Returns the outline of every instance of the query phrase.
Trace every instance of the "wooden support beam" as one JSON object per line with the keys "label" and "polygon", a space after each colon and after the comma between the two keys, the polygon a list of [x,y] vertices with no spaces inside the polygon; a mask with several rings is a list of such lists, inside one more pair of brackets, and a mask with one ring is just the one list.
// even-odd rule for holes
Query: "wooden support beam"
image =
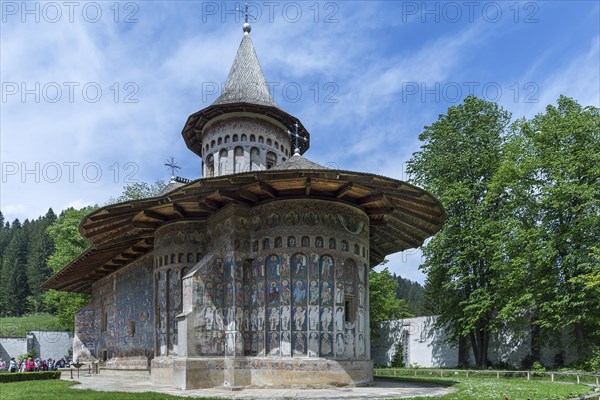
{"label": "wooden support beam", "polygon": [[144,217],[156,220],[163,222],[167,220],[168,220],[168,216],[152,210],[143,210],[142,213]]}
{"label": "wooden support beam", "polygon": [[311,178],[309,177],[306,178],[305,187],[305,196],[309,196],[311,191],[311,183],[312,185]]}
{"label": "wooden support beam", "polygon": [[341,198],[347,194],[353,188],[353,184],[351,183],[347,183],[343,185],[336,191],[335,196],[337,199]]}
{"label": "wooden support beam", "polygon": [[384,195],[381,193],[371,195],[367,196],[358,199],[357,204],[363,206],[369,204],[370,204],[384,200]]}
{"label": "wooden support beam", "polygon": [[260,201],[260,200],[259,196],[247,190],[241,190],[239,191],[238,192],[239,196],[245,199],[255,203]]}
{"label": "wooden support beam", "polygon": [[221,203],[218,201],[217,201],[210,199],[205,199],[200,203],[201,207],[203,205],[209,209],[213,211],[217,210],[221,208]]}
{"label": "wooden support beam", "polygon": [[278,193],[272,186],[265,182],[261,181],[259,184],[260,188],[269,195],[269,196],[273,198],[277,198],[278,197]]}
{"label": "wooden support beam", "polygon": [[369,216],[378,215],[389,215],[393,213],[394,209],[390,207],[380,207],[382,208],[365,209],[365,211]]}
{"label": "wooden support beam", "polygon": [[182,218],[186,218],[187,214],[183,207],[180,205],[176,203],[172,203],[172,205],[174,212]]}

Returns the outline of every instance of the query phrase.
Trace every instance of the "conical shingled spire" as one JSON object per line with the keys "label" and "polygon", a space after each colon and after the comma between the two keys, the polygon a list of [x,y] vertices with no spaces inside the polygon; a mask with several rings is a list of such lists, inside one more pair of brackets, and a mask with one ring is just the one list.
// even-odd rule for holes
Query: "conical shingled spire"
{"label": "conical shingled spire", "polygon": [[259,62],[251,39],[248,33],[245,32],[241,42],[223,90],[220,96],[212,105],[219,105],[235,103],[247,103],[280,108],[273,99],[270,93]]}

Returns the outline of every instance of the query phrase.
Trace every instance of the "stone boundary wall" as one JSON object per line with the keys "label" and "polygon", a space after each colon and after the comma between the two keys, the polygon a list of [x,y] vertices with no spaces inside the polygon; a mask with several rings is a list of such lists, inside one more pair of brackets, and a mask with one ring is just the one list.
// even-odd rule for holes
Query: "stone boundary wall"
{"label": "stone boundary wall", "polygon": [[53,359],[59,359],[65,357],[72,347],[73,337],[70,332],[56,331],[32,331],[27,333],[27,337],[0,337],[0,357],[7,361],[12,357],[17,357],[20,355],[33,351],[37,357],[44,359],[52,358]]}
{"label": "stone boundary wall", "polygon": [[[386,321],[379,323],[372,340],[371,349],[373,362],[377,366],[391,366],[391,361],[395,353],[396,343],[402,340],[403,346],[405,367],[416,366],[426,368],[449,368],[458,367],[458,359],[459,351],[458,347],[447,342],[447,337],[443,329],[435,329],[436,316],[407,318],[394,321]],[[522,361],[529,355],[529,331],[519,335],[515,330],[507,328],[502,332],[492,337],[489,344],[488,359],[493,364],[502,364],[515,368],[521,367]],[[540,356],[542,364],[549,367],[555,367],[557,358],[562,356],[564,365],[576,361],[577,355],[576,349],[572,347],[569,332],[565,331],[559,340],[556,340],[557,346],[542,346]],[[474,358],[469,342],[469,366],[475,366]]]}

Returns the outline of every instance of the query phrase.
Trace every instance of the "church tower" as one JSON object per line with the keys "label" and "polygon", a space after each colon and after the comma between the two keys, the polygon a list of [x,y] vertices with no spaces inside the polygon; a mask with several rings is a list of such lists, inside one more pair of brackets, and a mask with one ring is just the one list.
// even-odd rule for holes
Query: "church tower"
{"label": "church tower", "polygon": [[[197,112],[188,118],[182,133],[188,148],[202,158],[202,176],[207,178],[245,172],[268,170],[289,159],[294,153],[297,142],[300,155],[309,148],[309,134],[298,119],[280,109],[271,96],[250,36],[251,26],[246,22],[243,27],[244,34],[221,94],[217,100],[208,107]],[[297,141],[293,136],[297,131],[302,136]]]}

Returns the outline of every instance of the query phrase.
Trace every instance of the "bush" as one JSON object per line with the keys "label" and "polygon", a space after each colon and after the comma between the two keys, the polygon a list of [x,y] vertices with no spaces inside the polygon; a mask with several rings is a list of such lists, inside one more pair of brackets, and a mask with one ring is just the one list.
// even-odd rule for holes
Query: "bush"
{"label": "bush", "polygon": [[12,373],[6,373],[0,374],[0,383],[2,383],[28,381],[41,380],[60,379],[61,373],[60,371],[45,371],[41,372],[34,372]]}
{"label": "bush", "polygon": [[404,361],[403,352],[404,352],[403,348],[402,341],[398,341],[395,347],[395,352],[393,357],[391,361],[391,366],[395,368],[404,368],[405,364]]}
{"label": "bush", "polygon": [[546,370],[539,361],[535,361],[532,366],[532,369],[534,372],[533,376],[544,376],[544,373]]}

